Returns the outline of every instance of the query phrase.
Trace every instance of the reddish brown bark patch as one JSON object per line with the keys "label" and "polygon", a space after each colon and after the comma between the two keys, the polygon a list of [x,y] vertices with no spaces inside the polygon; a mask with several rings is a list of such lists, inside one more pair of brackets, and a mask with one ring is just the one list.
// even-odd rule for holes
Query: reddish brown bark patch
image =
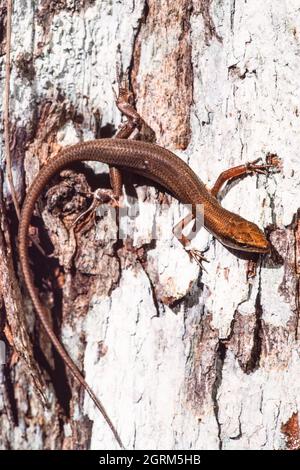
{"label": "reddish brown bark patch", "polygon": [[232,328],[228,340],[227,349],[232,350],[239,363],[242,370],[246,373],[252,373],[259,365],[261,349],[261,312],[260,307],[256,306],[257,310],[256,312],[254,311],[252,315],[242,315],[236,310],[232,324]]}
{"label": "reddish brown bark patch", "polygon": [[288,450],[300,450],[300,431],[298,413],[293,413],[289,420],[284,424],[282,424],[281,430],[282,432],[285,436]]}
{"label": "reddish brown bark patch", "polygon": [[[131,73],[131,80],[137,99],[137,107],[139,112],[146,121],[155,131],[161,145],[183,149],[188,146],[191,134],[190,121],[190,109],[193,97],[193,73],[191,51],[190,28],[190,18],[192,10],[192,0],[182,0],[175,2],[168,0],[156,1],[150,0],[144,13],[135,43]],[[138,71],[141,60],[148,62],[147,71],[143,74]]]}
{"label": "reddish brown bark patch", "polygon": [[221,368],[219,367],[218,356],[218,349],[219,343],[218,334],[218,330],[211,328],[212,317],[211,314],[206,314],[203,318],[200,324],[196,326],[192,340],[189,356],[189,377],[187,382],[186,397],[193,410],[197,410],[199,422],[205,412],[205,402],[207,398],[214,395],[216,386],[220,381]]}
{"label": "reddish brown bark patch", "polygon": [[45,163],[49,157],[58,152],[60,148],[57,144],[57,132],[69,121],[73,122],[75,126],[80,125],[83,119],[81,115],[77,113],[73,105],[58,92],[56,96],[51,100],[47,100],[41,103],[37,112],[37,119],[31,123],[31,128],[27,130],[29,144],[27,148],[25,166],[26,166],[27,178],[31,181],[35,175],[37,163],[37,157],[41,164]]}
{"label": "reddish brown bark patch", "polygon": [[[100,295],[108,295],[115,286],[119,278],[119,263],[113,255],[113,247],[116,237],[113,231],[114,238],[110,239],[107,225],[113,223],[106,217],[96,216],[96,208],[90,212],[87,212],[93,201],[92,190],[83,174],[68,170],[59,173],[63,179],[49,189],[47,193],[47,203],[43,213],[46,223],[55,251],[59,256],[61,266],[65,274],[63,286],[64,297],[63,304],[63,318],[76,329],[76,318],[83,316],[87,313],[91,297],[96,292]],[[80,222],[75,222],[81,216]]]}
{"label": "reddish brown bark patch", "polygon": [[290,225],[284,228],[276,228],[271,231],[270,239],[275,252],[269,262],[270,266],[273,267],[272,262],[276,267],[276,262],[281,258],[284,268],[284,272],[280,286],[279,284],[278,292],[281,298],[290,305],[291,312],[292,314],[287,326],[287,332],[293,335],[296,340],[299,336],[300,291],[299,266],[299,239],[300,235],[299,230],[299,210],[294,216]]}

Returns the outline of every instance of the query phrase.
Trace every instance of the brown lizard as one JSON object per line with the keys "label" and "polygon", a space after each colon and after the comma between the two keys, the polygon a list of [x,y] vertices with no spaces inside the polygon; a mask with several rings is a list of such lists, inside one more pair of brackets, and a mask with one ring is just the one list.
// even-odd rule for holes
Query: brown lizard
{"label": "brown lizard", "polygon": [[[116,139],[101,139],[76,144],[64,149],[41,169],[29,189],[22,208],[19,229],[19,252],[22,270],[26,285],[40,320],[54,346],[73,375],[88,393],[105,418],[121,448],[123,444],[105,409],[86,382],[80,370],[70,357],[53,331],[43,304],[35,287],[29,263],[28,246],[28,231],[32,215],[37,201],[52,177],[58,172],[73,162],[93,160],[107,163],[111,168],[110,172],[112,184],[116,198],[120,195],[122,186],[120,170],[124,169],[143,175],[160,184],[180,201],[187,204],[191,204],[194,209],[199,203],[204,206],[204,225],[220,242],[226,246],[247,252],[266,253],[270,251],[270,245],[261,229],[256,225],[240,216],[221,207],[216,197],[218,192],[226,180],[249,173],[264,173],[273,165],[258,165],[256,161],[252,163],[239,166],[225,172],[220,176],[210,192],[188,165],[173,153],[153,143],[133,140],[126,140],[135,129],[140,128],[144,122],[138,114],[128,99],[128,95],[122,89],[117,102],[118,106],[127,117],[128,121],[119,132]],[[190,250],[190,256],[200,262],[203,258],[198,250]],[[195,215],[195,210],[183,223],[189,222]]]}

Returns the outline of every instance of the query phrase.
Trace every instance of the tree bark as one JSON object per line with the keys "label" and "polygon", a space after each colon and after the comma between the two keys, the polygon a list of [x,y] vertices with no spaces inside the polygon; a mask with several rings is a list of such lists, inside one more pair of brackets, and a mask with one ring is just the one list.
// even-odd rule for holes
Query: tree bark
{"label": "tree bark", "polygon": [[[299,449],[300,369],[299,339],[300,253],[299,191],[299,71],[300,11],[296,1],[194,0],[77,1],[15,0],[13,9],[10,117],[14,182],[21,204],[27,189],[40,167],[63,147],[84,140],[113,136],[121,120],[115,101],[118,74],[126,77],[135,97],[138,112],[155,131],[157,143],[177,153],[210,187],[223,169],[275,154],[283,161],[280,173],[254,176],[230,183],[222,193],[222,205],[265,228],[273,245],[272,254],[256,259],[229,251],[203,229],[192,242],[210,261],[205,273],[194,264],[172,235],[172,225],[181,218],[182,207],[155,185],[129,174],[125,175],[125,192],[135,200],[154,203],[137,214],[133,240],[117,241],[109,235],[118,233],[115,221],[108,216],[91,218],[74,237],[71,228],[73,220],[91,203],[90,192],[109,185],[107,168],[99,164],[79,165],[61,173],[46,190],[33,221],[34,233],[48,254],[45,258],[32,246],[31,258],[37,286],[51,313],[53,326],[72,358],[84,372],[87,381],[104,404],[128,449]],[[10,238],[1,238],[2,338],[6,342],[7,362],[1,390],[0,445],[2,449],[99,449],[118,448],[100,413],[68,374],[36,319],[20,273],[16,245],[17,226],[7,182],[4,178],[2,219],[9,224]],[[0,52],[2,88],[4,83],[6,9],[4,0],[0,1]],[[154,225],[169,236],[152,241],[151,235]],[[0,155],[3,170],[6,154],[1,140]],[[171,207],[171,216],[160,209],[162,202]],[[22,325],[22,341],[17,336],[18,322]],[[42,402],[45,394],[48,407]]]}

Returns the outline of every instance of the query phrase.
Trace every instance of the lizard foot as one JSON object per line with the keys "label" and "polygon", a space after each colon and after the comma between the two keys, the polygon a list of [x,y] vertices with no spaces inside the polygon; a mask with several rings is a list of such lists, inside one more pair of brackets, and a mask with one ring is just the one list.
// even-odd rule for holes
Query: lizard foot
{"label": "lizard foot", "polygon": [[187,250],[186,250],[189,255],[190,259],[196,261],[196,263],[201,267],[202,271],[203,269],[206,273],[207,271],[203,265],[203,262],[208,262],[210,261],[206,258],[204,256],[202,252],[196,249],[189,249]]}
{"label": "lizard foot", "polygon": [[267,159],[267,163],[263,164],[257,164],[258,161],[260,161],[260,158],[257,159],[251,162],[246,163],[246,167],[247,173],[253,173],[262,174],[266,175],[272,170],[278,171],[280,166],[280,162],[279,160],[275,160]]}

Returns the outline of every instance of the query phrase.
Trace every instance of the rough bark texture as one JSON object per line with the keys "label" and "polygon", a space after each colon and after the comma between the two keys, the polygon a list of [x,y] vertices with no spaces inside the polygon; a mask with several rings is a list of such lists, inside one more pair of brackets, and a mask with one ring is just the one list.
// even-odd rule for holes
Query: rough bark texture
{"label": "rough bark texture", "polygon": [[[59,175],[47,189],[33,223],[48,254],[53,250],[58,258],[43,259],[32,247],[31,254],[37,284],[45,303],[52,309],[53,326],[77,364],[83,369],[88,382],[106,406],[127,448],[139,449],[299,449],[300,369],[299,339],[300,249],[299,195],[300,191],[299,74],[300,13],[298,1],[266,0],[192,0],[78,1],[14,0],[11,96],[11,126],[15,184],[21,201],[28,186],[43,163],[63,146],[89,139],[112,136],[120,121],[112,88],[121,70],[132,86],[138,111],[156,132],[157,142],[179,154],[209,186],[223,169],[274,153],[283,161],[281,172],[268,178],[260,175],[231,184],[222,194],[223,205],[266,228],[275,250],[257,262],[255,276],[249,277],[250,257],[234,255],[203,230],[192,243],[205,252],[211,263],[202,274],[171,235],[174,220],[179,220],[181,211],[177,203],[136,178],[126,176],[127,192],[142,201],[156,202],[156,209],[138,214],[134,241],[114,244],[111,235],[118,231],[113,218],[92,218],[74,234],[71,228],[73,220],[91,204],[91,193],[97,186],[108,187],[107,169],[100,165],[78,166]],[[23,359],[12,336],[16,328],[3,301],[1,311],[1,324],[10,354],[18,352],[9,363],[1,388],[0,447],[18,449],[111,449],[117,445],[98,411],[72,380],[33,316],[32,306],[24,290],[23,323],[26,319],[38,366],[33,368],[31,350]],[[22,304],[14,276],[19,275],[16,252],[13,263],[2,256],[5,269],[0,272],[3,299],[10,295]],[[6,8],[4,0],[0,1],[0,31],[1,91],[4,78]],[[3,185],[13,246],[17,228],[7,187]],[[48,409],[43,406],[36,390],[43,388],[39,367],[48,386]],[[151,243],[154,215],[159,230],[170,235]],[[172,217],[165,217],[158,208],[162,201],[172,204]],[[1,140],[0,157],[4,169],[4,148]],[[12,256],[7,241],[3,253]]]}

